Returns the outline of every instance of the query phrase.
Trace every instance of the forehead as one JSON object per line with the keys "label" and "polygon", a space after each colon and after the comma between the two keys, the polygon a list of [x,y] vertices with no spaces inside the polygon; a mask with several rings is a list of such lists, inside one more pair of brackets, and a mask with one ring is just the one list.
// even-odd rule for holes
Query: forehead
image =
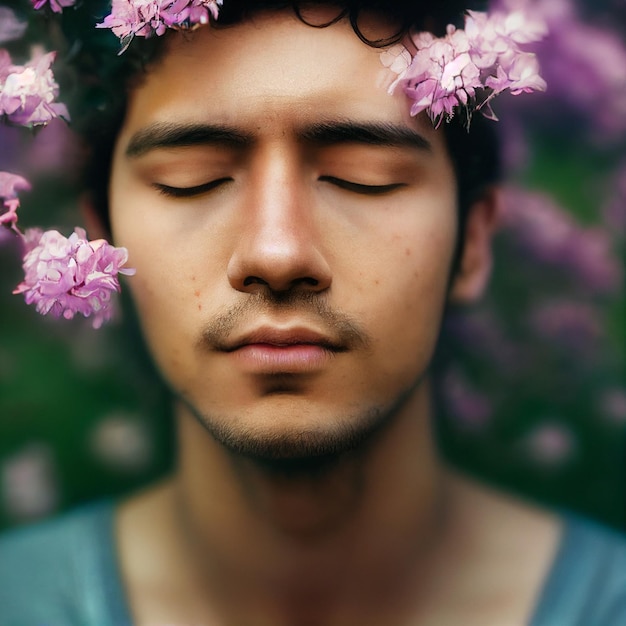
{"label": "forehead", "polygon": [[[428,122],[410,117],[404,94],[389,95],[386,88],[393,77],[380,61],[380,51],[359,40],[346,20],[325,28],[314,28],[303,23],[291,12],[259,13],[245,22],[222,29],[203,27],[191,33],[170,33],[165,52],[130,96],[126,125],[127,132],[152,123],[183,121],[220,123],[245,127],[251,132],[285,131],[287,126],[305,125],[313,121],[343,118],[353,120],[401,123],[419,129],[427,135],[436,134]],[[390,34],[386,26],[380,36]]]}

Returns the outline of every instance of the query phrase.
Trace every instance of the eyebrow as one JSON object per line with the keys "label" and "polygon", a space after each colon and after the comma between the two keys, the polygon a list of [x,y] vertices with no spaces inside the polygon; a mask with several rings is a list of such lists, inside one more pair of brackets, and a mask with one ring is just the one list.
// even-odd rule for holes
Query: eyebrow
{"label": "eyebrow", "polygon": [[136,158],[156,149],[163,149],[194,146],[199,145],[217,145],[234,148],[240,148],[253,143],[253,137],[236,129],[220,125],[155,123],[140,130],[132,136],[126,149],[126,157]]}
{"label": "eyebrow", "polygon": [[403,147],[416,148],[422,151],[432,152],[432,145],[425,137],[418,132],[406,126],[389,123],[377,122],[367,122],[363,123],[357,122],[325,122],[314,124],[303,129],[301,136],[304,140],[324,145],[329,145],[345,143],[352,143],[390,147]]}
{"label": "eyebrow", "polygon": [[[403,125],[381,122],[330,121],[307,125],[297,131],[297,137],[303,141],[327,146],[350,143],[390,147],[407,147],[429,152],[433,150],[431,143],[420,133]],[[233,148],[240,148],[252,145],[254,141],[253,135],[225,125],[157,123],[141,129],[131,137],[126,150],[126,157],[137,158],[153,150],[204,145],[212,145]]]}

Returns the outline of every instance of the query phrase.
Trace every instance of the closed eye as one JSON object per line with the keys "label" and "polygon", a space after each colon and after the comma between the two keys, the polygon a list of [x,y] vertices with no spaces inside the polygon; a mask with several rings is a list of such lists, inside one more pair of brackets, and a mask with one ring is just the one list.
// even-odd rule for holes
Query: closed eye
{"label": "closed eye", "polygon": [[200,185],[189,187],[175,187],[158,183],[154,183],[152,186],[157,189],[160,194],[171,197],[182,198],[197,196],[212,190],[224,183],[233,180],[228,177],[224,177]]}
{"label": "closed eye", "polygon": [[366,185],[353,182],[331,176],[320,176],[319,181],[328,182],[341,188],[356,193],[366,195],[381,195],[399,188],[406,186],[405,183],[396,183],[384,185]]}

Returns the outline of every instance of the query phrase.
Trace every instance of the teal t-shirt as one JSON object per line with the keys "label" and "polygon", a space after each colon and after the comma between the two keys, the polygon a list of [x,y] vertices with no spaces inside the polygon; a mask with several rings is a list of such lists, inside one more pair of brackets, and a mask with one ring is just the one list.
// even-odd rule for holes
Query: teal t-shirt
{"label": "teal t-shirt", "polygon": [[[0,540],[0,626],[133,626],[118,567],[113,527],[115,504],[105,500],[45,523],[7,533]],[[626,626],[626,538],[576,517],[566,515],[560,546],[535,608],[533,618],[528,626]]]}

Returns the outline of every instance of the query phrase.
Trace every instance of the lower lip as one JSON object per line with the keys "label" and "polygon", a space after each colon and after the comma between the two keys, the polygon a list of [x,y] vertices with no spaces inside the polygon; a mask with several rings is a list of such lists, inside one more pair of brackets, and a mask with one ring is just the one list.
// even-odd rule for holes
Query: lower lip
{"label": "lower lip", "polygon": [[258,343],[245,345],[230,353],[245,369],[255,373],[269,374],[290,373],[307,373],[322,369],[329,361],[333,354],[330,350],[315,344],[298,344],[283,346],[268,344]]}

